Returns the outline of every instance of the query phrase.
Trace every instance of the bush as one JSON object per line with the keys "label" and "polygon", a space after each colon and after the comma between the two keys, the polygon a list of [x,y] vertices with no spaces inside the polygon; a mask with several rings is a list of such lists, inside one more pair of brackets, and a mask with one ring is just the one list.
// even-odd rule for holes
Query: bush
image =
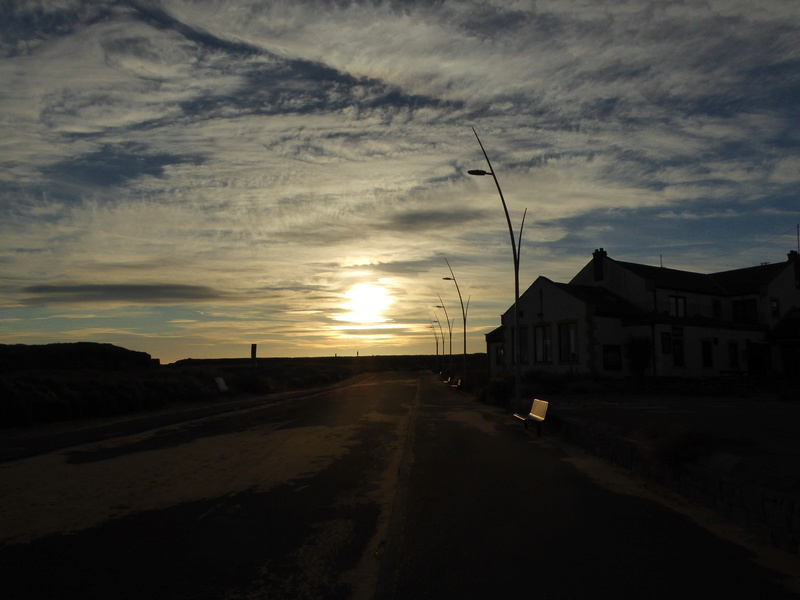
{"label": "bush", "polygon": [[514,374],[504,374],[490,379],[482,395],[481,400],[485,403],[509,409],[512,403],[514,394]]}
{"label": "bush", "polygon": [[237,392],[241,392],[251,394],[267,394],[275,391],[275,383],[270,377],[256,373],[243,373],[223,378],[230,390]]}

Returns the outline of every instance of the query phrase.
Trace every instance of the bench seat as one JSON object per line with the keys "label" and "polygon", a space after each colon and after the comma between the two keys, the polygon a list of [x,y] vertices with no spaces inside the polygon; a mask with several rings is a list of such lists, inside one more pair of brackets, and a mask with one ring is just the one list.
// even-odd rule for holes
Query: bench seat
{"label": "bench seat", "polygon": [[534,399],[529,414],[514,413],[514,417],[523,421],[526,429],[531,421],[537,424],[537,435],[541,438],[541,425],[545,420],[547,410],[549,402],[538,399]]}

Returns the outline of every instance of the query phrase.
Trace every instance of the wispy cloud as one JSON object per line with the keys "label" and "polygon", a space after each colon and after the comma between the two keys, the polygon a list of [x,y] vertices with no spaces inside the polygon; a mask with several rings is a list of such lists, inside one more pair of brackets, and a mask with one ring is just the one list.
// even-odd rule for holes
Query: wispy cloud
{"label": "wispy cloud", "polygon": [[24,299],[25,304],[52,304],[57,305],[78,303],[83,304],[99,303],[150,304],[185,302],[205,302],[225,299],[223,295],[207,287],[175,284],[73,284],[71,285],[34,285],[23,288],[21,293],[32,295]]}

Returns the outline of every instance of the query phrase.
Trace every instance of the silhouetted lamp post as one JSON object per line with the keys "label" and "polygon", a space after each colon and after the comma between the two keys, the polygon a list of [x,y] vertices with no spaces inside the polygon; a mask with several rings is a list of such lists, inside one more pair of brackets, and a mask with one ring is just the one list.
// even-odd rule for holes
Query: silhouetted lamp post
{"label": "silhouetted lamp post", "polygon": [[443,301],[442,301],[441,297],[437,292],[437,296],[439,299],[441,304],[436,307],[443,309],[446,318],[449,334],[449,347],[448,370],[448,377],[452,375],[452,324]]}
{"label": "silhouetted lamp post", "polygon": [[518,324],[519,320],[519,270],[521,237],[527,208],[523,214],[519,235],[516,238],[508,209],[501,188],[490,161],[476,130],[472,128],[486,160],[489,171],[479,170],[469,170],[467,174],[479,176],[491,175],[494,181],[501,200],[507,222],[512,249],[514,267],[515,287],[514,318],[514,329],[512,333],[512,346],[515,381],[514,410],[524,410],[521,404],[521,374],[519,334]]}
{"label": "silhouetted lamp post", "polygon": [[440,321],[437,319],[433,319],[431,322],[437,324],[440,330],[441,337],[442,341],[442,357],[441,362],[439,366],[440,370],[440,375],[443,370],[444,364],[444,357],[445,339],[442,327]]}
{"label": "silhouetted lamp post", "polygon": [[467,316],[469,305],[469,297],[465,308],[458,283],[453,271],[447,259],[445,258],[446,262],[451,274],[451,277],[444,277],[443,280],[453,281],[456,287],[461,306],[463,321],[463,358],[461,383],[464,385],[466,381],[466,368],[467,346]]}
{"label": "silhouetted lamp post", "polygon": [[436,334],[435,328],[433,324],[433,321],[431,321],[431,325],[428,327],[432,332],[434,336],[435,340],[436,363],[438,366],[439,364],[439,338],[438,334]]}

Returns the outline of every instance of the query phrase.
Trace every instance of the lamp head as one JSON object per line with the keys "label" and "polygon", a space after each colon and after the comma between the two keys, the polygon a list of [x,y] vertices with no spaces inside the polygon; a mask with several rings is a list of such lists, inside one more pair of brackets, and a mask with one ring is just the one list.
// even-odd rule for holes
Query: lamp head
{"label": "lamp head", "polygon": [[484,170],[478,169],[474,170],[468,170],[468,174],[476,176],[483,176],[491,174],[491,173]]}

